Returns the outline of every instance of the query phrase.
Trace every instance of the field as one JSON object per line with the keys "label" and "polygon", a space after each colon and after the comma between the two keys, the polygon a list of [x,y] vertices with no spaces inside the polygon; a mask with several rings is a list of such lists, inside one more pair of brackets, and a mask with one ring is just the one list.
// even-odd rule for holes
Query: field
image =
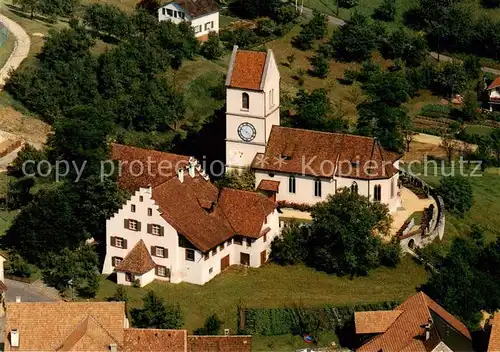
{"label": "field", "polygon": [[[127,291],[131,308],[141,304],[140,300],[148,288],[154,290],[168,302],[176,302],[180,304],[185,314],[185,327],[190,331],[203,325],[204,319],[214,312],[224,321],[223,327],[230,328],[233,332],[236,327],[236,308],[238,304],[249,306],[278,307],[300,302],[308,306],[320,306],[327,303],[339,305],[346,305],[360,303],[371,303],[389,300],[403,300],[414,292],[416,287],[423,283],[427,277],[426,272],[409,258],[405,258],[397,269],[380,268],[373,271],[369,276],[350,279],[346,277],[341,278],[323,273],[301,265],[286,267],[269,264],[257,269],[237,267],[231,268],[203,286],[198,286],[184,283],[174,284],[155,282],[143,289],[128,287]],[[102,300],[114,293],[117,285],[104,277],[96,300]]]}

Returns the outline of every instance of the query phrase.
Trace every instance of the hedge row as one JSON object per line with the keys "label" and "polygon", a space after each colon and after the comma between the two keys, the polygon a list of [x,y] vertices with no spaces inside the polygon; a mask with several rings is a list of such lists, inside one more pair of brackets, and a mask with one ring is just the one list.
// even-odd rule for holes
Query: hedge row
{"label": "hedge row", "polygon": [[[302,334],[312,326],[316,326],[321,330],[335,330],[342,327],[348,322],[353,320],[354,312],[359,311],[393,310],[399,303],[392,301],[372,304],[367,304],[347,306],[338,306],[328,305],[317,308],[289,307],[277,308],[238,308],[238,322],[244,323],[240,327],[240,333],[246,334],[270,336],[289,334]],[[244,314],[243,322],[241,322],[241,314]]]}

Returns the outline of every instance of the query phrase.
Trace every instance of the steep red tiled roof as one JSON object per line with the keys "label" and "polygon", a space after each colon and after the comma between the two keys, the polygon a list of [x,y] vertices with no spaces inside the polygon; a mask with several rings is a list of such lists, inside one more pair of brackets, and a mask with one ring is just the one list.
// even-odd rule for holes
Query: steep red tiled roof
{"label": "steep red tiled roof", "polygon": [[493,82],[489,85],[487,89],[490,90],[500,86],[500,77],[496,77]]}
{"label": "steep red tiled roof", "polygon": [[143,274],[155,268],[155,264],[148,251],[142,239],[141,239],[119,264],[115,268],[115,270],[121,272],[125,272],[137,274]]}
{"label": "steep red tiled roof", "polygon": [[261,180],[257,188],[260,190],[267,191],[278,192],[279,188],[280,181],[265,180]]}
{"label": "steep red tiled roof", "polygon": [[[112,144],[111,149],[111,159],[120,161],[121,171],[120,176],[118,180],[120,187],[132,192],[136,191],[139,187],[154,187],[163,183],[169,179],[177,175],[177,168],[187,166],[189,156],[180,155],[158,151],[139,148],[118,144]],[[148,170],[148,164],[149,168],[150,172]]]}
{"label": "steep red tiled roof", "polygon": [[172,1],[168,1],[178,4],[182,8],[194,19],[211,13],[218,12],[220,9],[216,1],[214,0],[176,0]]}
{"label": "steep red tiled roof", "polygon": [[274,211],[277,205],[259,193],[247,191],[236,190],[227,188],[222,188],[218,205],[234,230],[236,234],[248,237],[258,238],[262,236],[262,228],[265,218]]}
{"label": "steep red tiled roof", "polygon": [[188,351],[191,352],[251,352],[252,346],[252,336],[188,336]]}
{"label": "steep red tiled roof", "polygon": [[[124,302],[44,302],[22,302],[20,303],[7,303],[4,337],[6,351],[53,351],[57,350],[102,351],[109,351],[109,344],[117,343],[119,349],[123,338],[123,332],[125,324],[125,306]],[[9,335],[12,329],[18,329],[20,343],[19,347],[11,347]]]}
{"label": "steep red tiled roof", "polygon": [[159,351],[178,352],[187,352],[187,330],[174,330],[152,329],[140,329],[130,328],[124,330],[124,345],[123,352],[155,352]]}
{"label": "steep red tiled roof", "polygon": [[434,313],[465,338],[471,341],[471,336],[466,326],[453,316],[447,312],[440,306],[423,292],[419,292],[394,309],[402,312],[387,329],[386,331],[370,340],[358,349],[359,352],[367,351],[388,351],[395,352],[399,351],[426,352],[431,343],[435,347],[443,337],[438,335],[435,331],[431,332],[431,340],[423,342],[423,337],[425,334],[425,326],[432,318],[431,312]]}
{"label": "steep red tiled roof", "polygon": [[495,314],[492,320],[490,320],[491,327],[488,346],[487,352],[496,352],[500,351],[500,314],[496,313]]}
{"label": "steep red tiled roof", "polygon": [[338,176],[350,178],[365,179],[383,179],[391,177],[399,171],[392,164],[400,157],[395,154],[386,152],[374,138],[344,134],[323,132],[277,126],[273,125],[265,153],[258,153],[252,163],[252,168],[271,171],[326,177]]}
{"label": "steep red tiled roof", "polygon": [[355,326],[357,334],[364,334],[381,333],[386,331],[394,322],[399,316],[403,311],[393,310],[391,311],[377,311],[359,312],[355,312]]}
{"label": "steep red tiled roof", "polygon": [[247,51],[237,50],[231,73],[230,87],[254,90],[260,90],[261,83],[264,71],[267,54],[266,52]]}

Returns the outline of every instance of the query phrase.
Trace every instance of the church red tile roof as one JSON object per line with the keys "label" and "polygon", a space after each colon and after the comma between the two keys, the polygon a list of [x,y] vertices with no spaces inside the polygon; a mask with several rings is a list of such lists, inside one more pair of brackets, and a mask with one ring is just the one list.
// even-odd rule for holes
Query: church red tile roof
{"label": "church red tile roof", "polygon": [[[394,315],[388,318],[384,312],[378,317],[383,317],[384,322],[373,321],[370,328],[369,323],[364,320],[359,318],[359,315],[365,315],[365,312],[355,312],[355,323],[361,323],[360,330],[380,330],[383,324],[385,331],[368,341],[357,350],[358,352],[371,351],[396,352],[400,351],[425,352],[431,350],[442,341],[446,342],[449,334],[453,333],[461,338],[461,350],[468,350],[471,348],[470,344],[472,339],[470,333],[465,325],[452,315],[445,310],[423,292],[418,292],[393,310],[402,312],[394,319]],[[432,328],[429,340],[425,341],[425,327],[430,321],[432,322]],[[443,334],[440,327],[445,326],[447,333]],[[385,327],[392,319],[394,321],[387,327]],[[470,348],[465,348],[464,345],[470,346]],[[376,314],[371,317],[376,318]],[[357,324],[355,329],[358,330]],[[457,343],[456,338],[454,343]]]}
{"label": "church red tile roof", "polygon": [[232,54],[235,55],[234,60],[232,63],[232,70],[230,69],[230,80],[229,87],[253,90],[260,90],[262,80],[264,73],[267,54],[266,52],[247,51],[239,50]]}
{"label": "church red tile roof", "polygon": [[121,272],[125,272],[137,274],[143,274],[155,268],[155,264],[148,251],[142,239],[141,239],[119,264],[115,268],[115,270]]}
{"label": "church red tile roof", "polygon": [[290,173],[319,177],[330,177],[337,176],[360,179],[383,179],[390,178],[399,171],[392,165],[400,156],[394,153],[385,151],[374,138],[345,134],[324,132],[277,126],[273,126],[265,152],[257,154],[252,163],[252,168],[261,170]]}

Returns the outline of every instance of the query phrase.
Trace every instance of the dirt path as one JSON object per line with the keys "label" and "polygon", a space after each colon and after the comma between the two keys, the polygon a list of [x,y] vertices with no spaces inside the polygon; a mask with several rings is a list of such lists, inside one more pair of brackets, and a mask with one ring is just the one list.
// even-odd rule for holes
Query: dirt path
{"label": "dirt path", "polygon": [[0,70],[0,87],[3,87],[7,78],[8,78],[11,70],[13,69],[15,70],[28,55],[31,43],[30,38],[23,28],[18,24],[4,15],[0,14],[0,21],[2,21],[8,29],[10,33],[8,34],[13,34],[16,38],[14,49],[8,59],[6,63]]}

